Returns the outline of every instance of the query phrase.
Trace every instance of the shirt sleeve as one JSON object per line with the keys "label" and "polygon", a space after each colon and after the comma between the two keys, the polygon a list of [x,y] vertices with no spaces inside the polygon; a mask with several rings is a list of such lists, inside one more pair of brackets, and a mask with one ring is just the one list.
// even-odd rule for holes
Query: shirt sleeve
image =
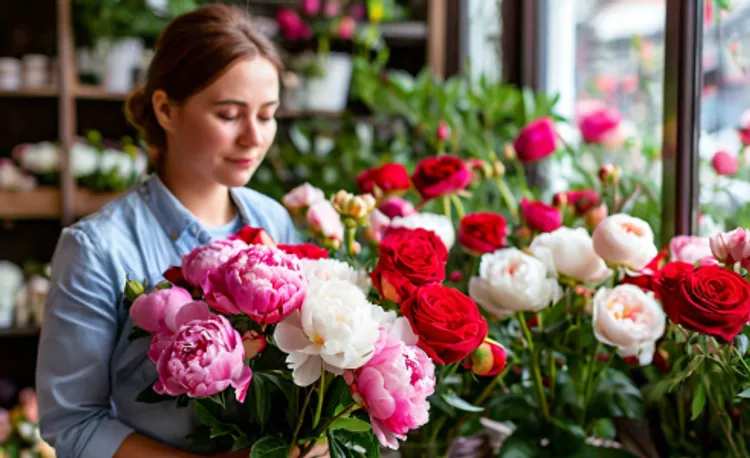
{"label": "shirt sleeve", "polygon": [[43,438],[55,448],[58,456],[76,458],[111,458],[126,437],[135,430],[114,417],[110,401],[111,387],[110,361],[118,336],[118,314],[117,310],[119,294],[116,285],[118,276],[111,257],[105,255],[103,250],[96,246],[83,230],[66,228],[60,237],[52,262],[52,284],[47,300],[40,341],[36,380],[40,414],[40,428]]}

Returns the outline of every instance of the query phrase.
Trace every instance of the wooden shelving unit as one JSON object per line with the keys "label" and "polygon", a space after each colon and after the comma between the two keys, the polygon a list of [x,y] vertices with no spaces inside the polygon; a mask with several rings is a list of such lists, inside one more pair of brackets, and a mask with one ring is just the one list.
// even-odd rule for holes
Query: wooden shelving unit
{"label": "wooden shelving unit", "polygon": [[39,335],[41,329],[37,327],[30,327],[20,328],[13,327],[9,328],[0,328],[0,337],[4,338],[7,337],[19,337],[17,338],[26,337],[35,337]]}
{"label": "wooden shelving unit", "polygon": [[[16,220],[47,219],[58,219],[62,217],[62,193],[60,188],[54,187],[41,187],[31,191],[22,192],[6,191],[0,190],[0,219]],[[74,197],[74,209],[73,213],[76,218],[84,216],[96,211],[112,199],[118,197],[121,193],[94,192],[87,189],[76,189]]]}
{"label": "wooden shelving unit", "polygon": [[23,88],[16,90],[0,90],[0,97],[19,98],[41,98],[56,97],[59,95],[59,91],[57,87],[40,87],[38,88]]}

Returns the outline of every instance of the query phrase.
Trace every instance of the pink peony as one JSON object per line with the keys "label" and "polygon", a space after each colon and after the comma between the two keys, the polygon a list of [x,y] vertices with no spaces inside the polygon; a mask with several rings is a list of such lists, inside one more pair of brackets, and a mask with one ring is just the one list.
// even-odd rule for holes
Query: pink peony
{"label": "pink peony", "polygon": [[312,34],[312,31],[309,25],[302,20],[297,13],[286,8],[280,8],[276,15],[276,19],[280,30],[285,39],[291,41],[311,38]]}
{"label": "pink peony", "polygon": [[320,189],[315,187],[308,183],[305,183],[293,189],[282,198],[282,204],[291,212],[296,212],[305,209],[318,201],[325,200],[324,192]]}
{"label": "pink peony", "polygon": [[602,103],[594,101],[585,107],[578,106],[578,126],[581,132],[583,139],[586,143],[599,144],[603,144],[610,143],[611,137],[618,136],[618,130],[620,129],[621,115],[616,109],[609,107]]}
{"label": "pink peony", "polygon": [[209,277],[206,292],[206,300],[217,311],[230,315],[245,314],[260,325],[274,324],[302,306],[307,290],[307,282],[304,277],[300,262],[296,256],[288,254],[278,249],[261,245],[250,245],[213,272]]}
{"label": "pink peony", "polygon": [[175,332],[174,321],[175,316],[180,309],[187,304],[193,301],[191,294],[183,288],[175,286],[171,288],[162,290],[157,290],[149,294],[145,294],[138,297],[133,303],[129,311],[131,319],[136,326],[152,334],[159,332],[165,328],[168,328]]}
{"label": "pink peony", "polygon": [[727,152],[722,150],[715,153],[712,159],[712,164],[715,171],[718,175],[731,176],[737,173],[739,166],[738,158]]}
{"label": "pink peony", "polygon": [[695,236],[675,236],[669,243],[670,261],[680,261],[694,264],[699,261],[707,259],[713,259],[712,253],[708,238]]}
{"label": "pink peony", "polygon": [[417,213],[417,211],[411,202],[402,198],[393,196],[386,199],[380,204],[379,209],[381,212],[391,219],[397,217],[405,217]]}
{"label": "pink peony", "polygon": [[205,290],[206,282],[210,273],[237,253],[249,245],[242,240],[237,238],[230,240],[218,240],[196,248],[183,257],[181,269],[184,279],[190,284],[194,286],[199,286]]}
{"label": "pink peony", "polygon": [[714,257],[718,260],[724,262],[728,265],[732,265],[739,262],[745,269],[750,269],[750,230],[742,228],[738,228],[730,232],[724,233],[720,233],[709,239],[709,245]]}
{"label": "pink peony", "polygon": [[514,147],[516,151],[519,161],[526,163],[534,162],[550,155],[557,149],[557,136],[552,118],[545,117],[533,121],[522,128],[514,142]]}
{"label": "pink peony", "polygon": [[325,200],[321,200],[312,204],[309,208],[306,215],[307,222],[311,230],[315,233],[332,240],[343,241],[344,227],[340,216],[329,201]]}
{"label": "pink peony", "polygon": [[[321,0],[301,0],[301,8],[305,15],[315,15],[319,12],[321,5]],[[329,3],[331,2],[326,2]]]}
{"label": "pink peony", "polygon": [[[156,363],[159,379],[153,386],[154,392],[176,396],[185,394],[193,398],[204,398],[220,393],[230,386],[234,387],[237,401],[243,403],[252,377],[252,370],[245,365],[245,352],[241,337],[225,317],[208,313],[202,317],[180,311],[177,318],[178,333],[168,336],[162,335],[155,337],[152,346],[156,344],[161,346]],[[149,357],[153,356],[150,348]]]}
{"label": "pink peony", "polygon": [[397,439],[405,440],[408,430],[416,429],[427,423],[429,406],[427,398],[434,393],[435,385],[434,364],[427,354],[417,346],[408,345],[398,338],[390,335],[382,328],[379,339],[375,344],[375,355],[360,369],[344,372],[345,379],[351,388],[354,399],[368,411],[374,432],[382,445],[394,449],[399,449]]}

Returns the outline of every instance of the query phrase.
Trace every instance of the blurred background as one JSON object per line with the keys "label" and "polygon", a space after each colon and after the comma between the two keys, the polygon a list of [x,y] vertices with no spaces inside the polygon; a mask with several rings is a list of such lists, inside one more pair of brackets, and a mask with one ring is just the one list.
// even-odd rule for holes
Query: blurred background
{"label": "blurred background", "polygon": [[[409,164],[435,151],[435,134],[442,121],[451,126],[451,142],[469,157],[483,157],[487,145],[476,141],[488,128],[477,113],[490,106],[502,113],[507,100],[524,97],[521,87],[553,99],[555,114],[572,122],[560,124],[561,135],[573,144],[582,142],[574,121],[589,102],[603,103],[616,111],[629,140],[608,157],[630,170],[653,176],[653,194],[660,193],[667,2],[675,0],[227,0],[250,11],[256,27],[280,45],[286,65],[277,141],[249,185],[276,198],[307,180],[329,192],[342,187],[352,189],[357,171],[388,160]],[[143,82],[158,34],[170,19],[209,1],[195,0],[0,0],[0,408],[19,405],[21,389],[33,386],[37,339],[49,280],[48,264],[62,228],[101,207],[146,175],[151,170],[140,137],[125,121],[123,105],[128,93]],[[750,223],[750,188],[744,178],[719,176],[711,170],[711,160],[719,150],[744,159],[747,143],[736,132],[750,122],[742,116],[750,106],[750,0],[707,0],[703,3],[701,63],[700,95],[699,146],[694,152],[701,164],[698,195],[701,214],[708,215],[701,224]],[[532,173],[550,195],[566,187],[575,164],[564,158]]]}

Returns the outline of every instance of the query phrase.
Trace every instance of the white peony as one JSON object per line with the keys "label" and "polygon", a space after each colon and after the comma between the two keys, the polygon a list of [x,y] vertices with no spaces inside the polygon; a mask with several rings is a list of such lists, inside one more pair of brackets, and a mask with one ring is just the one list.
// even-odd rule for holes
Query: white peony
{"label": "white peony", "polygon": [[654,243],[654,234],[648,223],[638,218],[625,214],[616,214],[608,217],[598,225],[593,232],[593,247],[597,254],[609,264],[623,266],[635,271],[642,269],[657,255],[658,251]]}
{"label": "white peony", "polygon": [[402,228],[415,229],[420,228],[434,232],[444,243],[448,252],[455,243],[456,236],[454,227],[450,219],[443,215],[431,213],[416,213],[411,215],[403,217],[395,217],[391,222],[389,227],[392,228],[404,227]]}
{"label": "white peony", "polygon": [[98,170],[99,164],[99,153],[97,149],[90,145],[81,142],[74,144],[71,149],[72,174],[77,178],[84,177],[94,174]]}
{"label": "white peony", "polygon": [[307,296],[300,310],[290,315],[278,324],[274,333],[274,339],[281,350],[288,354],[286,362],[293,371],[294,382],[299,386],[309,386],[320,378],[324,363],[327,370],[336,374],[348,369],[356,369],[362,366],[373,356],[375,343],[379,336],[379,323],[375,318],[374,305],[368,301],[361,289],[347,281],[334,279],[329,281],[313,282],[310,286]]}
{"label": "white peony", "polygon": [[544,263],[534,257],[524,253],[516,248],[506,248],[482,256],[479,271],[479,276],[471,278],[469,284],[469,295],[486,310],[499,318],[503,318],[520,311],[538,311],[545,308],[560,299],[562,291],[556,279],[551,276]]}
{"label": "white peony", "polygon": [[35,174],[46,174],[55,172],[59,170],[60,156],[59,148],[51,142],[42,142],[25,146],[21,148],[17,159],[22,169]]}
{"label": "white peony", "polygon": [[597,284],[602,282],[608,278],[612,272],[594,250],[592,240],[588,232],[583,228],[574,229],[563,226],[550,233],[543,233],[534,238],[530,246],[532,253],[545,264],[550,271],[576,280],[584,283]]}
{"label": "white peony", "polygon": [[348,263],[334,259],[300,259],[304,274],[309,283],[334,280],[335,279],[347,281],[356,285],[365,293],[369,292],[372,285],[371,280],[366,271],[362,270],[354,270]]}
{"label": "white peony", "polygon": [[638,286],[626,284],[617,286],[613,289],[605,288],[599,289],[594,297],[593,304],[593,325],[596,338],[602,343],[618,347],[618,354],[622,357],[637,356],[641,365],[647,365],[651,363],[655,349],[655,342],[663,335],[666,322],[665,315],[661,307],[652,294],[644,292]]}
{"label": "white peony", "polygon": [[130,178],[132,173],[134,172],[134,160],[125,152],[110,148],[104,150],[101,155],[99,166],[99,171],[104,174],[107,174],[114,170],[115,170],[118,176],[125,179]]}

